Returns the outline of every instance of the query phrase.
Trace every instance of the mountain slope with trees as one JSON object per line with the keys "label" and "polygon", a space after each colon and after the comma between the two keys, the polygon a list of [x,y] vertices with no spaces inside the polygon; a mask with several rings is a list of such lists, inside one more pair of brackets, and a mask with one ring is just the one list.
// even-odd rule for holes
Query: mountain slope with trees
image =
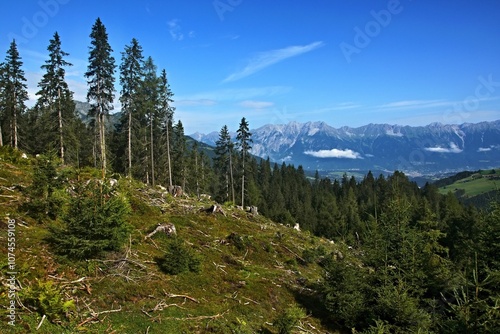
{"label": "mountain slope with trees", "polygon": [[[124,113],[112,121],[111,109],[114,101],[115,63],[104,24],[98,18],[91,30],[87,77],[89,111],[84,123],[78,116],[83,105],[75,103],[65,81],[66,56],[58,33],[50,40],[36,107],[25,107],[27,95],[22,62],[14,40],[0,69],[0,201],[2,240],[10,246],[1,248],[3,273],[16,269],[13,281],[2,275],[1,305],[15,305],[16,332],[74,332],[78,331],[117,332],[261,333],[321,332],[400,333],[494,333],[500,326],[500,266],[500,207],[495,196],[484,210],[462,204],[452,192],[442,194],[432,183],[420,187],[400,171],[378,176],[369,171],[360,180],[345,174],[337,179],[307,176],[303,167],[256,158],[248,153],[258,145],[254,131],[243,116],[233,140],[228,124],[221,128],[211,157],[196,142],[185,137],[183,121],[174,119],[173,96],[165,69],[159,72],[152,57],[143,57],[139,42],[134,38],[124,50],[119,68]],[[308,134],[313,137],[320,131],[310,127]],[[13,329],[6,321],[0,329]]]}

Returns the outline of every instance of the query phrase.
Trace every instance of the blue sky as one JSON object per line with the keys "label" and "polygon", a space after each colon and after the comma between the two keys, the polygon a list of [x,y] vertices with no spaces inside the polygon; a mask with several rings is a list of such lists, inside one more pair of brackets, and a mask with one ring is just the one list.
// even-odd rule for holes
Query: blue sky
{"label": "blue sky", "polygon": [[[98,16],[104,21],[118,66],[124,46],[136,37],[142,46],[145,56],[151,56],[160,70],[165,68],[174,94],[176,110],[175,118],[182,120],[187,133],[218,131],[225,123],[232,131],[236,129],[242,117],[246,117],[253,129],[268,123],[324,121],[335,127],[383,123],[407,125],[425,125],[433,122],[450,123],[477,122],[500,119],[500,1],[494,0],[412,0],[365,1],[359,0],[272,0],[97,1],[61,0],[22,0],[0,2],[0,51],[2,60],[12,38],[16,38],[24,64],[31,99],[42,74],[40,68],[47,56],[46,48],[55,31],[61,36],[63,50],[71,54],[67,59],[75,65],[67,70],[67,78],[76,99],[85,100],[87,86],[83,76],[87,65],[90,29]],[[116,102],[120,90],[117,79]]]}

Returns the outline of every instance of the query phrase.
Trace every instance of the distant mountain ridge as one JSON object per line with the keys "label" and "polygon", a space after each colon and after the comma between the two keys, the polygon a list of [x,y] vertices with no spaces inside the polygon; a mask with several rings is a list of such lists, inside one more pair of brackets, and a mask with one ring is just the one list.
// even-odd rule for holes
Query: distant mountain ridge
{"label": "distant mountain ridge", "polygon": [[[455,124],[432,123],[426,126],[407,126],[383,124],[370,124],[356,128],[344,126],[336,129],[323,122],[309,122],[305,123],[291,122],[287,124],[267,125],[251,130],[253,142],[252,154],[278,162],[285,162],[303,166],[305,170],[333,171],[337,170],[386,171],[400,170],[412,175],[431,175],[441,173],[492,168],[500,166],[500,120],[490,122]],[[218,138],[218,131],[207,134],[194,133],[190,137],[213,146]]]}

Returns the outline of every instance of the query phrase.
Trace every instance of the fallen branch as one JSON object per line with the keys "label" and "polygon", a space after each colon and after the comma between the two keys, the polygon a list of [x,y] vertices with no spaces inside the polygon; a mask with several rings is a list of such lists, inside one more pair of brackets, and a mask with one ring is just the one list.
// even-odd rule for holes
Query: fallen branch
{"label": "fallen branch", "polygon": [[156,305],[153,309],[149,310],[149,312],[161,311],[165,309],[165,308],[174,307],[175,307],[186,310],[184,309],[187,309],[183,307],[178,305],[177,303],[167,304],[166,303],[166,302],[162,300],[161,302]]}
{"label": "fallen branch", "polygon": [[41,326],[43,323],[46,317],[45,313],[42,317],[42,318],[36,329],[38,331]]}
{"label": "fallen branch", "polygon": [[254,303],[254,304],[259,305],[261,304],[249,298],[242,296],[242,298]]}
{"label": "fallen branch", "polygon": [[190,317],[181,318],[173,317],[165,318],[163,319],[169,320],[188,321],[193,321],[211,319],[216,319],[222,317],[227,313],[229,312],[229,309],[225,311],[225,312],[210,316],[206,316]]}
{"label": "fallen branch", "polygon": [[196,303],[200,303],[199,301],[194,298],[187,295],[179,295],[175,294],[167,293],[163,290],[166,296],[170,298],[181,298],[188,299]]}
{"label": "fallen branch", "polygon": [[121,305],[119,309],[115,309],[98,312],[93,311],[88,304],[84,302],[88,309],[89,309],[90,313],[91,316],[84,320],[84,321],[77,325],[77,327],[80,327],[89,322],[94,321],[99,321],[99,316],[103,314],[113,313],[122,311]]}
{"label": "fallen branch", "polygon": [[283,245],[281,245],[282,247],[291,253],[295,256],[301,261],[304,263],[307,263],[304,259],[294,252],[285,246]]}

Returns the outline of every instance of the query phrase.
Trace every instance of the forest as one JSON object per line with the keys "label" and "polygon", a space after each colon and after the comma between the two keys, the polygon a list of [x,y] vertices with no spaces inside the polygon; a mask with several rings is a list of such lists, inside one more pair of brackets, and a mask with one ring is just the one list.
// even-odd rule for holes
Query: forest
{"label": "forest", "polygon": [[[41,67],[44,74],[38,85],[37,100],[33,107],[27,108],[28,94],[22,59],[13,40],[0,69],[0,145],[32,156],[43,155],[50,163],[39,168],[45,173],[67,165],[81,171],[90,168],[98,170],[102,179],[109,177],[134,179],[150,186],[181,186],[185,194],[197,198],[208,194],[224,206],[258,207],[259,213],[284,226],[299,226],[301,230],[337,243],[345,243],[356,256],[355,262],[341,256],[333,260],[320,248],[309,251],[300,258],[321,264],[325,275],[316,288],[325,319],[341,332],[370,333],[497,333],[500,325],[500,205],[497,197],[486,210],[462,204],[451,192],[442,196],[434,183],[419,187],[399,170],[388,176],[368,174],[361,180],[345,175],[341,180],[307,176],[302,167],[272,162],[251,156],[252,138],[246,118],[242,117],[235,138],[231,138],[228,126],[221,127],[213,159],[194,142],[188,144],[182,122],[174,119],[174,97],[164,68],[160,72],[151,57],[145,57],[138,40],[134,38],[123,50],[117,67],[104,24],[98,18],[91,29],[88,66],[85,76],[88,84],[89,122],[85,122],[76,114],[74,98],[65,79],[65,70],[71,66],[57,31],[49,42],[46,62]],[[45,206],[58,207],[57,202],[51,202],[51,177],[42,173],[42,195],[31,194],[44,200],[26,209],[36,214],[52,211]],[[53,231],[51,242],[61,249],[67,232],[81,233],[75,225],[66,230]],[[106,209],[116,213],[117,221],[126,215],[126,205],[118,200]],[[121,116],[116,125],[108,121],[116,98],[121,104]],[[116,71],[121,88],[120,93],[114,90]],[[87,258],[87,254],[65,253],[68,257]],[[108,245],[102,249],[118,249],[119,245]],[[110,228],[120,228],[120,223],[113,222]],[[117,235],[109,230],[108,240]]]}

